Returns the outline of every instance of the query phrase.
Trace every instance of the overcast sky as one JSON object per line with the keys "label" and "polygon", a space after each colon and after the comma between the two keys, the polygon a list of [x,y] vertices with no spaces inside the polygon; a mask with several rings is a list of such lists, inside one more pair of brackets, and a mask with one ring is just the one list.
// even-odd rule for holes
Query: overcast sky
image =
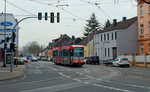
{"label": "overcast sky", "polygon": [[[95,13],[99,22],[103,24],[107,19],[111,20],[112,22],[112,19],[117,19],[117,21],[120,21],[124,16],[128,18],[133,18],[131,17],[137,16],[137,9],[135,0],[85,0],[7,0],[7,13],[12,13],[16,16],[14,17],[19,20],[28,16],[37,16],[38,12],[42,12],[43,14],[46,12],[50,13],[53,12],[55,13],[60,12],[61,20],[60,18],[60,23],[56,22],[52,24],[49,20],[47,21],[44,20],[40,21],[37,19],[29,19],[24,21],[19,24],[20,30],[19,29],[19,34],[20,44],[19,42],[20,47],[24,46],[25,45],[29,42],[36,41],[40,44],[45,46],[54,39],[59,37],[61,33],[62,34],[66,34],[70,36],[74,35],[77,37],[83,37],[84,27],[87,22],[85,20],[89,19],[92,13]],[[4,0],[0,0],[0,12],[4,12]],[[93,5],[96,4],[98,5]]]}

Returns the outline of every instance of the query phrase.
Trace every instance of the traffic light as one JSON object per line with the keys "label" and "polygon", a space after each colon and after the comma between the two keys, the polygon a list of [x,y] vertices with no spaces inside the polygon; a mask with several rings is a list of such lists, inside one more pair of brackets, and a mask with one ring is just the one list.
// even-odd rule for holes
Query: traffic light
{"label": "traffic light", "polygon": [[61,13],[57,12],[57,23],[61,22],[60,21],[60,14]]}
{"label": "traffic light", "polygon": [[10,49],[13,50],[14,53],[16,50],[15,48],[17,47],[15,45],[17,44],[11,43],[10,44]]}
{"label": "traffic light", "polygon": [[4,43],[4,48],[7,49],[7,45],[8,44]]}
{"label": "traffic light", "polygon": [[8,37],[6,37],[6,42],[9,42],[10,38]]}
{"label": "traffic light", "polygon": [[54,13],[52,11],[50,14],[50,22],[53,23],[54,23]]}
{"label": "traffic light", "polygon": [[49,13],[45,12],[45,20],[49,19],[48,18],[48,14]]}
{"label": "traffic light", "polygon": [[38,20],[42,20],[42,13],[40,11],[38,14]]}
{"label": "traffic light", "polygon": [[12,39],[14,43],[15,41],[16,35],[14,31],[12,34]]}

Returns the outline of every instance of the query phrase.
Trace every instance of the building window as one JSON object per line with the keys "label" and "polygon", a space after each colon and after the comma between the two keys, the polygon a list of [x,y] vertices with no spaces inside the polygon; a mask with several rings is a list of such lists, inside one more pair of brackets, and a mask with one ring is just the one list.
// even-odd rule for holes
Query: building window
{"label": "building window", "polygon": [[142,4],[140,7],[140,16],[143,16],[144,14],[144,6]]}
{"label": "building window", "polygon": [[105,58],[107,54],[106,51],[106,47],[105,49]]}
{"label": "building window", "polygon": [[149,13],[150,11],[150,3],[149,5]]}
{"label": "building window", "polygon": [[110,55],[110,49],[108,47],[108,58]]}
{"label": "building window", "polygon": [[150,43],[148,46],[148,51],[150,56]]}
{"label": "building window", "polygon": [[109,33],[107,33],[107,40],[109,40]]}
{"label": "building window", "polygon": [[104,34],[104,42],[106,39],[106,34]]}
{"label": "building window", "polygon": [[115,41],[117,38],[117,32],[115,32]]}
{"label": "building window", "polygon": [[101,41],[103,41],[103,35],[101,35]]}
{"label": "building window", "polygon": [[150,33],[150,21],[148,25],[149,25],[149,35]]}
{"label": "building window", "polygon": [[145,34],[144,33],[144,25],[142,24],[140,25],[141,35]]}
{"label": "building window", "polygon": [[140,48],[140,54],[143,55],[144,53],[144,45],[141,45]]}
{"label": "building window", "polygon": [[112,41],[113,39],[113,31],[111,35],[112,35],[111,38],[112,36]]}
{"label": "building window", "polygon": [[99,34],[97,40],[99,44]]}

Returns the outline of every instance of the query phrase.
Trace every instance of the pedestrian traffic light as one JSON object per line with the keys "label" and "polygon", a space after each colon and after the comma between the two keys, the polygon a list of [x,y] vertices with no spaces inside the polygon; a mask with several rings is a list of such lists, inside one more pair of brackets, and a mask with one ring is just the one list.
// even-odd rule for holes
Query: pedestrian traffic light
{"label": "pedestrian traffic light", "polygon": [[38,20],[42,20],[42,13],[40,11],[38,14]]}
{"label": "pedestrian traffic light", "polygon": [[52,11],[50,14],[50,22],[53,23],[54,23],[54,13]]}
{"label": "pedestrian traffic light", "polygon": [[8,44],[4,43],[4,48],[7,49],[7,45]]}
{"label": "pedestrian traffic light", "polygon": [[12,34],[12,39],[14,43],[15,41],[16,35],[14,31]]}
{"label": "pedestrian traffic light", "polygon": [[49,13],[45,12],[45,20],[49,19],[48,18],[48,14]]}
{"label": "pedestrian traffic light", "polygon": [[60,21],[60,14],[61,13],[57,12],[57,23],[61,22]]}

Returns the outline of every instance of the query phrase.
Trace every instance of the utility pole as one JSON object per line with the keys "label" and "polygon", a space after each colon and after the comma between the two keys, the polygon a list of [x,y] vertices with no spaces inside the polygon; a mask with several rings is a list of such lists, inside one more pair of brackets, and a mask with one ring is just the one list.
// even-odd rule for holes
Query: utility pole
{"label": "utility pole", "polygon": [[6,43],[6,0],[5,0],[4,5],[4,62],[3,66],[6,67],[6,49],[8,48],[5,48],[6,46],[5,47]]}

